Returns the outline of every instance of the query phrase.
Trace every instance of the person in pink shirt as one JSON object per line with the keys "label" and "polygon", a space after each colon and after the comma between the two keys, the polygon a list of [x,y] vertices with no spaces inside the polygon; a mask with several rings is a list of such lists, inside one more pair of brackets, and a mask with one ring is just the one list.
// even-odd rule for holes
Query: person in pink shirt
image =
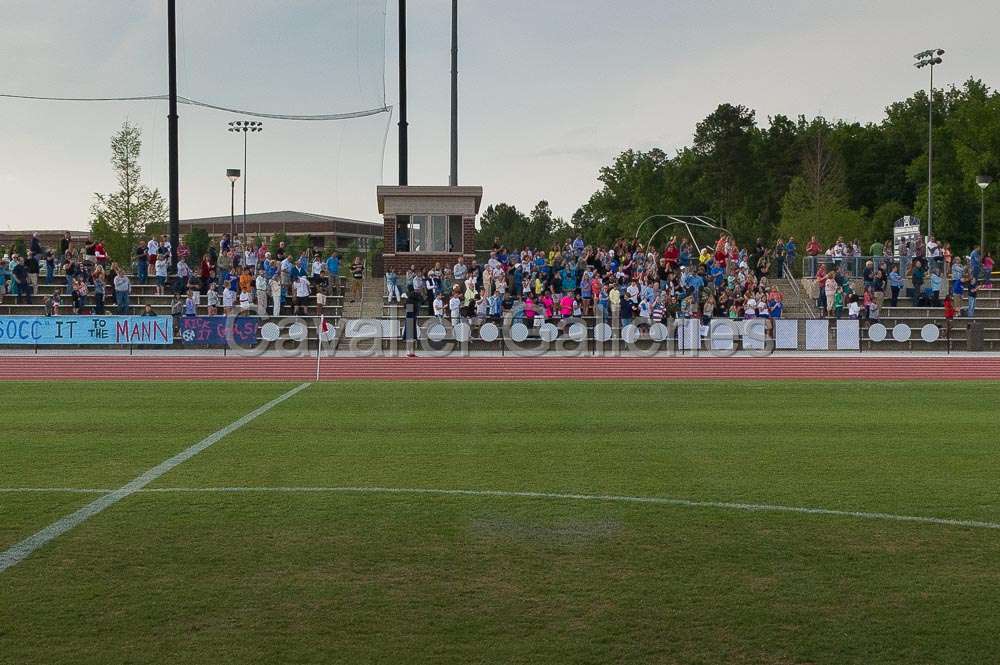
{"label": "person in pink shirt", "polygon": [[529,294],[524,301],[524,314],[526,322],[529,327],[533,324],[535,315],[535,302]]}
{"label": "person in pink shirt", "polygon": [[572,316],[573,311],[574,299],[571,294],[565,293],[560,300],[560,313],[563,318],[567,318]]}
{"label": "person in pink shirt", "polygon": [[544,309],[544,315],[546,319],[553,319],[553,312],[555,303],[552,296],[551,287],[542,297],[541,302]]}

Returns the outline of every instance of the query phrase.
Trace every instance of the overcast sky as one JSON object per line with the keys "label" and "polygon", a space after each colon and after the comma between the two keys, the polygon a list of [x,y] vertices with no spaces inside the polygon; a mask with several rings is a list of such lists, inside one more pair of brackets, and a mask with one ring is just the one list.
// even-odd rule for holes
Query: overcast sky
{"label": "overcast sky", "polygon": [[[689,143],[696,123],[723,101],[756,108],[761,123],[778,113],[867,121],[880,119],[885,105],[927,85],[927,71],[912,68],[914,52],[937,46],[948,50],[935,82],[944,86],[976,75],[992,86],[1000,85],[1000,2],[875,0],[735,2],[640,0],[460,0],[460,183],[485,186],[486,202],[509,201],[526,210],[545,197],[558,215],[569,217],[597,187],[597,171],[624,149],[658,146],[671,151]],[[309,114],[367,109],[396,102],[396,1],[366,0],[179,0],[180,94],[227,106],[280,113]],[[0,100],[0,228],[86,228],[92,192],[114,189],[108,160],[109,135],[126,118],[144,128],[143,168],[148,182],[166,192],[166,102],[86,104]],[[0,5],[0,58],[6,65],[0,92],[60,96],[126,96],[166,92],[163,0],[4,0]],[[375,184],[396,182],[396,113],[333,123],[266,121],[264,134],[251,137],[247,188],[249,212],[288,209],[376,220]],[[450,0],[409,1],[410,184],[445,184],[448,176]],[[242,143],[224,130],[235,114],[181,107],[181,217],[223,215],[229,212],[230,192],[224,174],[226,167],[242,167]]]}

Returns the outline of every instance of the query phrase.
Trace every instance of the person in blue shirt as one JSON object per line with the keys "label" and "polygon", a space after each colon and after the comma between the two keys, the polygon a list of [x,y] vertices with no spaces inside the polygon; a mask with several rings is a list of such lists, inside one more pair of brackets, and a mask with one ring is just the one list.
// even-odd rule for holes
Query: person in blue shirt
{"label": "person in blue shirt", "polygon": [[905,284],[902,276],[900,273],[898,264],[894,264],[889,275],[889,283],[892,295],[891,298],[891,306],[896,308],[898,301],[899,293]]}
{"label": "person in blue shirt", "polygon": [[575,292],[577,285],[576,269],[570,266],[566,266],[561,270],[562,291],[565,293]]}
{"label": "person in blue shirt", "polygon": [[340,275],[340,257],[335,251],[326,260],[327,271],[332,279]]}
{"label": "person in blue shirt", "polygon": [[723,280],[725,276],[725,270],[718,264],[714,264],[711,269],[710,274],[711,277],[714,282],[717,289],[721,289]]}
{"label": "person in blue shirt", "polygon": [[687,286],[690,292],[692,301],[695,306],[700,302],[700,292],[706,283],[700,273],[692,273],[687,279]]}
{"label": "person in blue shirt", "polygon": [[970,269],[972,276],[978,279],[980,277],[981,265],[981,255],[980,248],[977,244],[973,249],[969,256]]}
{"label": "person in blue shirt", "polygon": [[12,273],[8,263],[5,261],[0,263],[0,302],[2,302],[3,296],[7,291],[7,283],[11,278]]}
{"label": "person in blue shirt", "polygon": [[942,280],[939,269],[935,268],[930,275],[924,288],[923,297],[931,306],[936,307],[940,306],[939,296],[942,284]]}
{"label": "person in blue shirt", "polygon": [[789,267],[789,269],[794,269],[796,255],[797,249],[797,245],[792,236],[790,236],[785,244],[785,249],[786,255],[785,262]]}

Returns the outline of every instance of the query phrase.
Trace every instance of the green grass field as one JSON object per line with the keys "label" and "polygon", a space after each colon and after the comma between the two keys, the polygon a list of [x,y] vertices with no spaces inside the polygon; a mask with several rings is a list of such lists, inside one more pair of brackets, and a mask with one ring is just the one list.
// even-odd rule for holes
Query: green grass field
{"label": "green grass field", "polygon": [[[314,384],[0,574],[0,663],[615,663],[988,663],[1000,659],[1000,529],[873,517],[658,503],[621,499],[470,493],[365,492],[355,488],[455,490],[663,498],[876,513],[986,523],[1000,523],[1000,452],[997,445],[997,384],[767,382],[613,383],[348,383]],[[102,495],[61,489],[115,489],[296,385],[271,383],[5,383],[16,407],[5,410],[8,434],[0,444],[0,488],[48,488],[53,491],[0,491],[0,552]]]}

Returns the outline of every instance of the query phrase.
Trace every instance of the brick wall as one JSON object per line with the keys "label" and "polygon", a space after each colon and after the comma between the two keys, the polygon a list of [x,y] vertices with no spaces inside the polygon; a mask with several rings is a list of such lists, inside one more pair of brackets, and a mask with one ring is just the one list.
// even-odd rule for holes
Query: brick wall
{"label": "brick wall", "polygon": [[475,216],[465,216],[463,219],[463,252],[467,258],[466,263],[469,263],[468,258],[475,258],[476,237]]}

